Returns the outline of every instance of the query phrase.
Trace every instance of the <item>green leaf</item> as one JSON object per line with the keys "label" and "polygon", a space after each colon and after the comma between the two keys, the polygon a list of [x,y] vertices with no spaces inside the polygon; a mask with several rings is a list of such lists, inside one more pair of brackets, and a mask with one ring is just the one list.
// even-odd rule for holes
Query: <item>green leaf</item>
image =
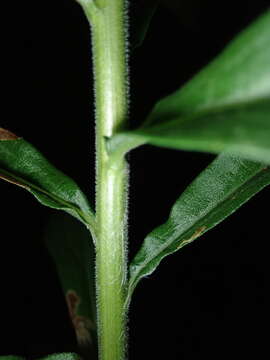
{"label": "green leaf", "polygon": [[270,11],[267,11],[234,39],[223,51],[219,56],[215,59],[192,79],[182,88],[171,95],[163,99],[157,104],[149,118],[149,122],[156,122],[165,115],[166,119],[170,116],[188,114],[204,110],[213,109],[250,102],[258,101],[270,97],[270,51],[269,47],[270,27]]}
{"label": "green leaf", "polygon": [[80,223],[71,217],[64,213],[57,212],[52,214],[49,220],[45,233],[45,243],[54,261],[56,268],[68,306],[69,314],[75,330],[79,346],[85,352],[93,353],[96,344],[96,318],[94,281],[95,283],[94,247],[90,237],[89,231]]}
{"label": "green leaf", "polygon": [[43,155],[39,153],[36,148],[23,139],[4,129],[0,128],[0,178],[17,185],[27,190],[35,196],[42,204],[52,208],[64,210],[78,219],[88,226],[94,228],[94,217],[87,200],[85,196],[74,181],[50,164]]}
{"label": "green leaf", "polygon": [[219,153],[229,149],[231,152],[256,161],[264,162],[270,165],[270,99],[256,103],[246,104],[222,110],[218,110],[193,116],[186,116],[182,122],[178,119],[171,121],[165,122],[157,126],[146,128],[136,131],[137,135],[154,145],[187,150],[192,150]]}
{"label": "green leaf", "polygon": [[130,266],[130,279],[128,301],[129,302],[133,291],[140,279],[153,272],[164,257],[175,252],[187,244],[191,242],[216,225],[223,220],[263,188],[270,183],[270,168],[258,163],[257,163],[224,153],[218,156],[187,188],[177,201],[173,207],[167,222],[156,229],[147,236],[141,248],[133,260]]}
{"label": "green leaf", "polygon": [[0,356],[0,360],[25,360],[25,358],[19,356],[9,355],[3,355],[5,356]]}
{"label": "green leaf", "polygon": [[39,360],[81,360],[81,359],[78,355],[71,353],[58,353],[60,354],[56,354],[48,355],[48,356],[41,359]]}
{"label": "green leaf", "polygon": [[143,42],[149,27],[151,21],[160,0],[148,0],[146,1],[142,0],[138,0],[134,6],[134,13],[131,18],[135,20],[131,27],[131,39],[132,47],[135,48],[141,46]]}
{"label": "green leaf", "polygon": [[110,151],[125,151],[144,143],[173,148],[188,150],[204,151],[218,153],[228,149],[241,155],[252,159],[270,163],[270,49],[269,45],[270,31],[270,11],[268,11],[240,35],[209,65],[182,88],[159,102],[154,108],[143,127],[137,130],[116,135],[108,144]]}
{"label": "green leaf", "polygon": [[[71,353],[63,353],[59,354],[53,354],[39,360],[81,360],[81,359],[78,355]],[[18,356],[8,355],[6,356],[0,356],[0,359],[3,360],[26,360],[25,358]]]}

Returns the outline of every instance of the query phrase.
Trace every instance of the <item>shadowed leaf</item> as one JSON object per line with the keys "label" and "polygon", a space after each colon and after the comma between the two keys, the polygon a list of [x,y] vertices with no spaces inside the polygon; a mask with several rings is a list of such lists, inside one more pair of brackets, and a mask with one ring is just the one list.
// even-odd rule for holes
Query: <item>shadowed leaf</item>
{"label": "shadowed leaf", "polygon": [[96,319],[95,304],[94,275],[95,271],[94,260],[94,248],[89,231],[80,223],[66,214],[58,212],[51,215],[49,222],[45,231],[45,243],[54,261],[66,300],[68,307],[70,317],[75,330],[79,347],[91,359],[96,350]]}
{"label": "shadowed leaf", "polygon": [[134,2],[134,10],[132,15],[132,19],[134,22],[131,27],[131,43],[133,48],[141,46],[143,42],[149,27],[151,21],[157,7],[160,1],[161,0],[148,0],[146,1],[142,0],[138,0]]}

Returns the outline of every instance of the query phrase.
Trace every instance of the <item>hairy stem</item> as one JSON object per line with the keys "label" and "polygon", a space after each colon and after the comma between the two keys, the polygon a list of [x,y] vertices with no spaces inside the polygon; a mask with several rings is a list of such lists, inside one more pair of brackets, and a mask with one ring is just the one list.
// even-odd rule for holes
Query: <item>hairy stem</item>
{"label": "hairy stem", "polygon": [[127,182],[128,176],[127,165],[123,156],[118,157],[111,157],[107,150],[106,141],[125,125],[127,117],[127,74],[125,20],[125,0],[104,0],[86,1],[84,8],[91,24],[95,82],[96,108],[96,152],[97,170],[96,187],[97,240],[96,247],[96,279],[98,322],[99,360],[123,360],[125,356],[126,329],[124,305],[126,296],[126,250],[127,246],[126,231],[126,220]]}

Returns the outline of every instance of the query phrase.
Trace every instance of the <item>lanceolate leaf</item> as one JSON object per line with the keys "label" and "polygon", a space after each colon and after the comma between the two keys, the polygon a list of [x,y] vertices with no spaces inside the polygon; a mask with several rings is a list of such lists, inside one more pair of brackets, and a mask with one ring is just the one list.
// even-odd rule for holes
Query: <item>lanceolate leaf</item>
{"label": "lanceolate leaf", "polygon": [[183,87],[157,104],[148,118],[144,126],[137,130],[117,135],[109,144],[111,151],[124,151],[144,143],[150,143],[155,145],[188,150],[219,152],[229,149],[250,158],[270,163],[270,49],[269,45],[270,31],[270,10],[240,35],[209,65]]}
{"label": "lanceolate leaf", "polygon": [[180,116],[204,110],[210,110],[218,108],[257,101],[270,97],[270,51],[269,47],[270,27],[270,11],[267,11],[264,15],[259,18],[232,41],[215,60],[207,66],[192,79],[182,88],[166,98],[162,99],[156,106],[150,115],[148,121],[152,123],[156,123],[162,120],[163,116],[175,118],[176,113]]}
{"label": "lanceolate leaf", "polygon": [[147,236],[141,248],[130,265],[130,280],[128,302],[129,302],[133,291],[140,279],[153,272],[164,257],[173,253],[194,240],[216,225],[233,212],[263,188],[270,183],[270,168],[258,163],[238,158],[228,154],[220,154],[213,163],[202,172],[184,192],[177,201],[173,207],[167,222],[156,229]]}
{"label": "lanceolate leaf", "polygon": [[55,265],[67,303],[70,317],[76,333],[78,344],[85,354],[87,351],[90,359],[96,350],[96,326],[94,278],[95,271],[94,258],[94,247],[87,229],[80,223],[71,217],[64,213],[57,212],[51,215],[49,222],[45,231],[45,243],[54,261]]}
{"label": "lanceolate leaf", "polygon": [[64,210],[72,215],[84,223],[88,226],[94,226],[94,217],[87,200],[85,196],[74,181],[50,164],[42,154],[24,139],[20,138],[8,131],[0,128],[0,178],[17,185],[29,191],[43,204],[52,208]]}

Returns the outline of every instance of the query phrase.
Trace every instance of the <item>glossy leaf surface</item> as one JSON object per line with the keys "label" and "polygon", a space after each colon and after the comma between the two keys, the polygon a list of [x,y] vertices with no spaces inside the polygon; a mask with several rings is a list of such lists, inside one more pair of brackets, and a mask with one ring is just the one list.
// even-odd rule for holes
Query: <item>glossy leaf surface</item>
{"label": "glossy leaf surface", "polygon": [[94,224],[93,215],[87,200],[85,196],[74,181],[69,177],[65,175],[48,162],[46,158],[33,146],[22,138],[20,138],[8,131],[0,128],[0,178],[19,186],[27,190],[35,196],[42,204],[52,208],[64,210],[72,215],[84,223],[88,226]]}
{"label": "glossy leaf surface", "polygon": [[156,229],[147,236],[141,248],[133,260],[130,266],[129,302],[134,289],[141,278],[152,273],[164,257],[173,253],[194,240],[223,220],[263,188],[270,183],[270,168],[258,163],[257,163],[227,154],[221,154],[190,184],[177,201],[173,207],[167,222]]}
{"label": "glossy leaf surface", "polygon": [[143,127],[134,131],[116,135],[109,145],[112,151],[126,150],[144,143],[150,143],[155,145],[180,149],[212,152],[218,153],[228,149],[249,158],[270,163],[270,49],[269,45],[270,31],[270,11],[268,11],[233,41],[218,57],[182,88],[159,102],[154,108]]}
{"label": "glossy leaf surface", "polygon": [[88,230],[80,223],[71,217],[64,213],[57,212],[51,215],[49,222],[45,231],[45,243],[54,261],[66,300],[70,316],[77,338],[78,344],[89,357],[96,351],[96,326],[94,276],[95,272],[94,257],[94,247]]}

